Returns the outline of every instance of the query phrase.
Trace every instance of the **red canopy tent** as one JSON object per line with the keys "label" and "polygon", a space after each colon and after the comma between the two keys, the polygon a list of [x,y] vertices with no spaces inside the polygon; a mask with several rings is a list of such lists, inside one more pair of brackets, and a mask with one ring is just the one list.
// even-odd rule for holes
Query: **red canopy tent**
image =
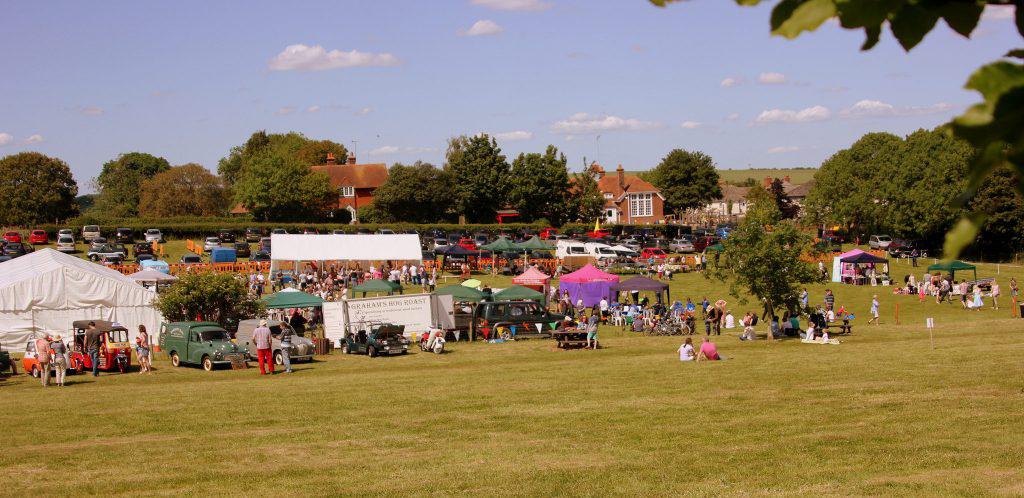
{"label": "red canopy tent", "polygon": [[550,283],[551,277],[536,268],[536,266],[532,266],[522,274],[512,279],[513,284],[518,285],[536,290],[544,294],[544,302],[547,303],[550,290]]}

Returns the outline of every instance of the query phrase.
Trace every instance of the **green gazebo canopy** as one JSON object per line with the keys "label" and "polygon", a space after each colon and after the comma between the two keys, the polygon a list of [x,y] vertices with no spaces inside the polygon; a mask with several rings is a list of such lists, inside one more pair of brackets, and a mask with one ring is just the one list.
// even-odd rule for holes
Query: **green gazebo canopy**
{"label": "green gazebo canopy", "polygon": [[357,292],[368,293],[372,292],[377,293],[386,293],[390,294],[396,292],[400,293],[402,289],[400,285],[396,283],[381,279],[371,279],[355,286],[350,290],[354,293]]}
{"label": "green gazebo canopy", "polygon": [[523,242],[515,244],[516,249],[521,250],[547,250],[549,251],[553,249],[553,247],[541,240],[538,236],[534,235],[534,236],[527,240]]}
{"label": "green gazebo canopy", "polygon": [[544,293],[519,285],[513,285],[494,294],[494,299],[497,301],[520,300],[530,300],[541,301],[544,297]]}
{"label": "green gazebo canopy", "polygon": [[706,251],[724,252],[724,247],[721,243],[717,243],[708,247],[707,246]]}
{"label": "green gazebo canopy", "polygon": [[517,245],[505,237],[503,236],[491,243],[480,246],[481,249],[493,252],[512,252],[520,250]]}
{"label": "green gazebo canopy", "polygon": [[931,265],[927,268],[927,271],[944,271],[948,272],[954,276],[956,271],[972,270],[974,273],[975,280],[977,280],[976,266],[957,260],[951,260],[953,261],[944,262]]}
{"label": "green gazebo canopy", "polygon": [[436,294],[441,295],[451,295],[455,301],[470,302],[480,302],[484,296],[483,292],[473,288],[468,287],[458,284],[454,284],[436,290]]}
{"label": "green gazebo canopy", "polygon": [[266,296],[263,300],[268,309],[302,308],[315,307],[320,307],[325,301],[321,298],[314,295],[299,291],[291,291],[285,290]]}

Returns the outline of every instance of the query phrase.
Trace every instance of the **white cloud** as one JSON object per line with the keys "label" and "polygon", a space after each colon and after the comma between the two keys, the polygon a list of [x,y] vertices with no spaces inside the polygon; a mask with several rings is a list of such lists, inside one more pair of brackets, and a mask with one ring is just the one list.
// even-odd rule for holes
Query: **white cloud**
{"label": "white cloud", "polygon": [[315,113],[320,111],[321,110],[320,106],[316,105],[313,105],[306,108],[305,112],[310,113]]}
{"label": "white cloud", "polygon": [[727,121],[735,121],[739,120],[741,114],[734,112],[729,114],[724,118]]}
{"label": "white cloud", "polygon": [[13,142],[14,138],[11,134],[7,133],[0,133],[0,146],[4,146],[9,144]]}
{"label": "white cloud", "polygon": [[505,132],[499,133],[495,133],[492,135],[495,139],[503,141],[507,141],[528,140],[533,138],[533,132],[518,130],[516,131]]}
{"label": "white cloud", "polygon": [[831,117],[831,111],[825,107],[818,105],[797,111],[793,110],[774,109],[762,111],[754,121],[758,124],[781,123],[813,122],[826,120]]}
{"label": "white cloud", "polygon": [[539,0],[471,0],[471,4],[496,10],[515,11],[542,11],[550,8],[553,4]]}
{"label": "white cloud", "polygon": [[787,81],[786,77],[784,74],[776,72],[769,72],[765,73],[761,73],[758,78],[758,81],[762,84],[785,84]]}
{"label": "white cloud", "polygon": [[401,63],[400,59],[389,53],[379,53],[361,52],[353,50],[347,52],[338,50],[328,51],[319,45],[311,46],[300,44],[294,44],[288,46],[280,53],[269,61],[268,66],[270,70],[279,71],[317,71],[342,68],[377,66],[394,66]]}
{"label": "white cloud", "polygon": [[733,87],[741,83],[741,81],[739,78],[727,77],[720,82],[720,86],[726,88]]}
{"label": "white cloud", "polygon": [[864,99],[847,108],[840,111],[840,115],[844,117],[855,118],[888,117],[916,116],[940,113],[950,111],[954,109],[953,105],[946,103],[939,103],[927,106],[908,106],[898,107],[888,103],[877,100]]}
{"label": "white cloud", "polygon": [[1006,20],[1013,19],[1015,15],[1015,7],[1011,5],[987,5],[983,12],[982,17],[983,20]]}
{"label": "white cloud", "polygon": [[640,131],[661,128],[662,123],[642,121],[636,119],[605,115],[593,115],[586,113],[576,113],[567,119],[555,122],[552,126],[552,131],[565,134],[578,134],[595,133],[605,131],[617,131],[621,130]]}
{"label": "white cloud", "polygon": [[293,113],[297,110],[296,109],[295,107],[291,107],[285,106],[287,107],[282,107],[276,110],[275,113],[277,115],[288,115]]}
{"label": "white cloud", "polygon": [[795,146],[779,146],[771,148],[766,151],[770,154],[786,153],[795,152],[800,150],[800,148]]}
{"label": "white cloud", "polygon": [[396,153],[400,151],[400,148],[395,146],[383,146],[371,150],[367,153],[370,155],[387,155]]}
{"label": "white cloud", "polygon": [[685,129],[696,129],[702,126],[702,123],[694,121],[684,121],[680,126]]}
{"label": "white cloud", "polygon": [[415,153],[413,154],[436,152],[438,148],[432,147],[409,147],[387,146],[381,146],[368,152],[369,155],[377,156],[382,155],[390,155],[398,153]]}
{"label": "white cloud", "polygon": [[82,114],[90,116],[100,116],[104,114],[104,110],[100,107],[91,105],[92,106],[86,106],[79,109]]}
{"label": "white cloud", "polygon": [[34,134],[30,136],[25,140],[26,145],[27,144],[35,144],[42,143],[44,140],[43,136],[39,134]]}
{"label": "white cloud", "polygon": [[368,107],[364,107],[357,111],[356,110],[356,115],[363,116],[370,114],[372,112],[372,108]]}
{"label": "white cloud", "polygon": [[467,30],[462,31],[461,34],[468,36],[482,36],[497,35],[505,30],[495,22],[490,20],[478,20]]}

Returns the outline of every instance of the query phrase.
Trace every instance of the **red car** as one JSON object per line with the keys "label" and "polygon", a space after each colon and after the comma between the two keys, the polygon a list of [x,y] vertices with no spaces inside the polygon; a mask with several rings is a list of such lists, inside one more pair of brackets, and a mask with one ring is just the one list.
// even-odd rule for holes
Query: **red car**
{"label": "red car", "polygon": [[475,242],[472,238],[464,237],[459,240],[458,245],[468,250],[473,251],[477,250],[477,246]]}
{"label": "red car", "polygon": [[648,259],[652,258],[659,259],[663,259],[667,258],[667,255],[663,249],[655,247],[642,248],[641,257],[643,259]]}
{"label": "red car", "polygon": [[22,243],[22,237],[20,233],[16,231],[9,231],[4,234],[3,238],[6,242],[13,243]]}
{"label": "red car", "polygon": [[33,230],[30,235],[29,240],[29,244],[48,244],[48,235],[46,231],[42,230]]}

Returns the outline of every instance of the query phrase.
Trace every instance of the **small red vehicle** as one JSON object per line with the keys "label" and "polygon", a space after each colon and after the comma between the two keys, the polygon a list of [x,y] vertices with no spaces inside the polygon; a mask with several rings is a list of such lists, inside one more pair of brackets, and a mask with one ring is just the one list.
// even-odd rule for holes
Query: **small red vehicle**
{"label": "small red vehicle", "polygon": [[550,240],[554,235],[558,234],[558,229],[551,227],[547,227],[540,231],[539,237],[544,240]]}
{"label": "small red vehicle", "polygon": [[[35,345],[37,339],[29,339],[27,342],[23,357],[22,358],[22,369],[33,377],[38,378],[42,375],[42,370],[40,367],[37,357],[37,353]],[[51,372],[55,372],[55,364],[51,362],[50,367]],[[52,358],[52,350],[49,351]]]}
{"label": "small red vehicle", "polygon": [[657,259],[663,259],[667,258],[667,255],[663,249],[655,247],[650,247],[646,248],[643,248],[641,254],[641,259],[648,259],[652,258]]}
{"label": "small red vehicle", "polygon": [[128,330],[118,323],[100,320],[78,320],[73,322],[73,339],[70,350],[69,368],[78,372],[92,369],[92,361],[85,346],[87,329],[90,322],[95,322],[97,329],[102,333],[100,341],[98,360],[98,370],[111,371],[116,370],[122,373],[127,372],[131,365],[131,346]]}
{"label": "small red vehicle", "polygon": [[458,246],[471,251],[477,251],[477,246],[475,242],[472,238],[464,237],[459,239]]}
{"label": "small red vehicle", "polygon": [[9,231],[4,234],[3,238],[6,242],[13,243],[22,243],[22,237],[20,233],[16,231]]}
{"label": "small red vehicle", "polygon": [[41,230],[34,230],[30,233],[29,242],[31,244],[49,244],[47,231]]}

